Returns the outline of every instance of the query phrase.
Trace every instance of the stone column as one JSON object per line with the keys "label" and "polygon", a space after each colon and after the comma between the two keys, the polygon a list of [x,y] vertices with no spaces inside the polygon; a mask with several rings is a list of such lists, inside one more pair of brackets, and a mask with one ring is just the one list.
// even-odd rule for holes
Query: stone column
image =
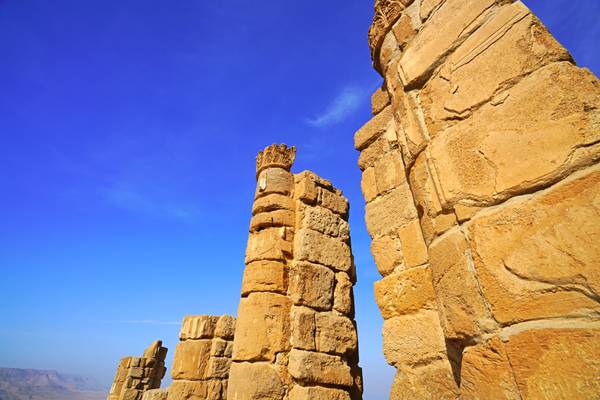
{"label": "stone column", "polygon": [[369,40],[375,69],[385,77],[384,85],[372,96],[374,118],[355,134],[355,147],[361,152],[359,163],[363,176],[367,226],[372,237],[372,252],[383,278],[376,286],[376,297],[384,318],[384,349],[388,361],[399,370],[390,398],[507,399],[593,398],[600,396],[600,300],[600,247],[596,244],[600,233],[600,81],[587,70],[578,68],[565,50],[521,1],[501,0],[377,0]]}
{"label": "stone column", "polygon": [[162,341],[155,341],[152,345],[145,350],[143,357],[126,357],[120,360],[115,377],[114,382],[109,393],[108,400],[141,400],[144,393],[149,390],[160,388],[161,381],[166,371],[164,363],[168,349],[162,346]]}
{"label": "stone column", "polygon": [[173,362],[172,373],[173,382],[168,390],[168,400],[204,399],[213,400],[226,400],[227,387],[235,326],[235,318],[225,315],[220,317],[204,315],[185,317],[180,332],[180,342],[176,348]]}
{"label": "stone column", "polygon": [[258,399],[307,399],[324,398],[339,399],[360,398],[360,374],[355,324],[353,320],[352,287],[355,277],[349,242],[347,218],[348,204],[341,194],[328,182],[308,172],[294,176],[290,171],[295,155],[295,149],[282,145],[271,145],[257,156],[257,188],[254,201],[238,317],[230,375],[228,397],[235,400]]}

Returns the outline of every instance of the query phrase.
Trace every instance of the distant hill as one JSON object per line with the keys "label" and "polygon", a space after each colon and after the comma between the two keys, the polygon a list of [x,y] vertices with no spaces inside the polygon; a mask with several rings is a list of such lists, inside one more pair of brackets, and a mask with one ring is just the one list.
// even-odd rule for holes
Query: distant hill
{"label": "distant hill", "polygon": [[100,385],[92,378],[82,376],[63,374],[53,371],[26,369],[0,368],[0,400],[106,400],[108,390]]}

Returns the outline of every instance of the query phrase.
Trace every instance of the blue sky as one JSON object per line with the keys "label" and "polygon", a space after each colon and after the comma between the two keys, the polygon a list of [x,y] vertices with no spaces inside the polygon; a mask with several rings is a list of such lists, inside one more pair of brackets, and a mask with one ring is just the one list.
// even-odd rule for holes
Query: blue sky
{"label": "blue sky", "polygon": [[[254,158],[259,149],[276,141],[299,147],[294,171],[310,169],[333,181],[350,198],[352,239],[359,279],[355,290],[361,357],[366,383],[365,400],[386,399],[393,372],[381,355],[381,320],[371,290],[377,275],[364,225],[357,154],[353,148],[353,133],[370,118],[370,94],[382,81],[371,67],[366,35],[372,14],[372,0],[288,1],[118,0],[0,0],[0,167],[0,272],[0,366],[49,369],[93,375],[108,385],[120,356],[140,353],[153,339],[162,338],[173,354],[181,318],[186,314],[235,314],[239,298],[245,246],[254,186]],[[599,73],[600,3],[596,0],[534,0],[526,1],[581,64]]]}

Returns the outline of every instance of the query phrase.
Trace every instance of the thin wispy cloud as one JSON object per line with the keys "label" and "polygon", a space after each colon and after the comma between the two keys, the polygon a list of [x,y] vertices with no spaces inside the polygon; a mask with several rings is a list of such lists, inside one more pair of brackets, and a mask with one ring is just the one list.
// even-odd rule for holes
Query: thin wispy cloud
{"label": "thin wispy cloud", "polygon": [[366,91],[358,86],[351,85],[343,88],[339,94],[334,99],[325,110],[324,112],[312,118],[309,118],[305,121],[310,125],[319,128],[335,125],[343,121],[353,113],[357,111],[360,106],[367,96]]}
{"label": "thin wispy cloud", "polygon": [[104,195],[106,199],[111,205],[130,211],[154,217],[181,220],[192,220],[199,216],[200,211],[196,206],[188,204],[170,202],[153,198],[131,187],[124,185],[114,185],[104,190]]}

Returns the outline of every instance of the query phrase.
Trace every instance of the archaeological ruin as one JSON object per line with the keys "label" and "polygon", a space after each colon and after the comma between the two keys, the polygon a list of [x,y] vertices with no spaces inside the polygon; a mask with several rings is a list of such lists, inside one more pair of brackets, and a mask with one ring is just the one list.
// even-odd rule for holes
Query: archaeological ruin
{"label": "archaeological ruin", "polygon": [[[377,0],[368,39],[374,68],[385,80],[372,97],[373,117],[353,137],[358,152],[367,228],[371,238],[371,251],[382,278],[373,288],[383,319],[383,351],[388,363],[398,370],[389,394],[392,400],[461,399],[598,399],[600,390],[600,82],[590,71],[577,67],[570,55],[520,0]],[[362,373],[359,364],[353,290],[357,277],[350,243],[349,202],[333,184],[311,172],[291,173],[296,148],[273,144],[257,154],[256,183],[237,320],[232,317],[194,316],[185,318],[171,371],[173,384],[159,391],[166,351],[158,341],[140,358],[129,357],[121,360],[108,400],[185,400],[189,399],[358,400],[362,398]]]}

